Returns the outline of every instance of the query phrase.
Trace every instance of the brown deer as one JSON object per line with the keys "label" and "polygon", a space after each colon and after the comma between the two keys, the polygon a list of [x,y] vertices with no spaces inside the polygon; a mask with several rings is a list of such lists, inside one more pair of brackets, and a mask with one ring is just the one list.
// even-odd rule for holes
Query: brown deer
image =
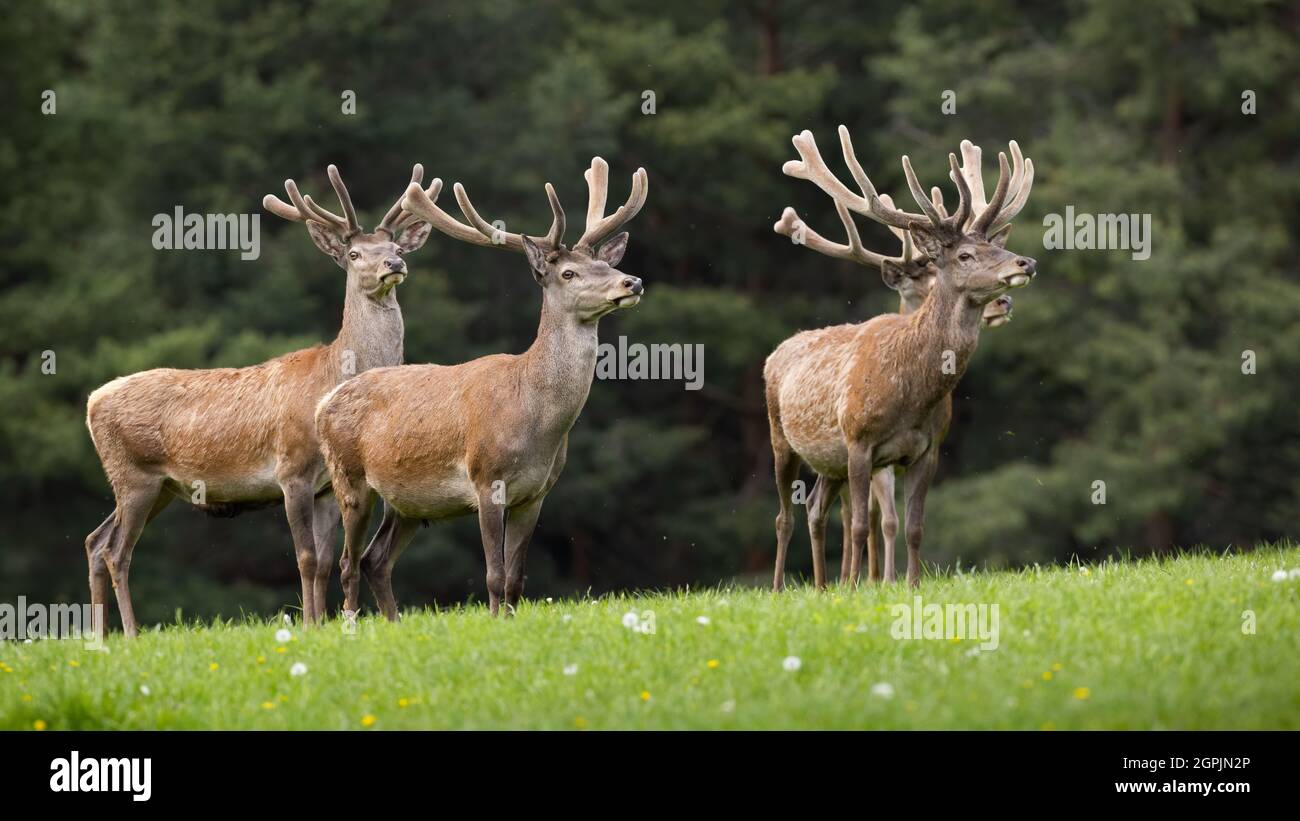
{"label": "brown deer", "polygon": [[[948,216],[937,190],[927,199],[905,155],[902,162],[908,185],[923,214],[904,212],[879,195],[855,158],[847,128],[839,128],[845,160],[863,194],[854,194],[826,167],[808,130],[792,139],[802,160],[786,163],[784,173],[812,181],[832,198],[850,236],[847,247],[815,235],[789,210],[775,227],[779,233],[802,231],[803,243],[820,252],[881,267],[885,281],[913,298],[928,286],[929,292],[913,312],[878,316],[867,322],[804,332],[788,339],[768,358],[765,368],[766,396],[781,509],[776,521],[778,547],[773,589],[783,589],[785,557],[793,528],[792,485],[804,461],[820,476],[808,503],[816,586],[826,584],[824,549],[825,518],[832,499],[840,491],[850,537],[842,578],[858,579],[862,547],[867,544],[869,577],[878,579],[874,540],[869,538],[873,489],[883,511],[887,578],[893,575],[892,546],[898,524],[893,503],[893,466],[906,467],[905,486],[909,585],[918,586],[924,501],[951,413],[951,393],[974,352],[988,307],[1009,289],[1027,285],[1036,270],[1034,260],[1004,250],[1009,223],[1026,201],[1032,181],[1032,166],[1012,143],[1017,169],[1009,176],[1006,155],[1000,153],[1000,179],[992,200],[984,203],[978,149],[963,142],[964,169],[950,153],[951,174],[961,197],[956,212]],[[894,259],[864,250],[848,212],[853,211],[887,225],[904,239],[904,254]]]}
{"label": "brown deer", "polygon": [[[429,236],[430,226],[394,203],[373,233],[364,233],[337,168],[330,164],[327,173],[345,214],[339,217],[301,194],[291,178],[284,183],[292,205],[268,194],[262,202],[265,209],[288,220],[304,222],[316,246],[347,272],[342,328],[333,343],[300,350],[251,367],[193,370],[155,369],[112,380],[92,393],[87,404],[87,426],[116,498],[116,509],[86,540],[92,604],[103,605],[111,580],[126,635],[138,633],[127,581],[133,548],[143,529],[173,498],[183,498],[211,515],[231,516],[248,509],[273,505],[283,498],[301,578],[304,624],[322,619],[338,514],[316,438],[313,416],[317,400],[341,381],[370,368],[401,363],[403,352],[403,320],[395,289],[408,272],[402,255],[420,248]],[[422,166],[414,166],[411,184],[418,188],[423,177]]]}
{"label": "brown deer", "polygon": [[[490,355],[456,366],[412,365],[372,370],[338,387],[320,402],[315,419],[344,521],[344,548],[341,565],[346,617],[358,609],[359,564],[382,612],[391,621],[399,617],[391,588],[392,567],[422,522],[477,513],[487,568],[486,578],[491,611],[495,616],[503,603],[510,613],[522,595],[526,551],[544,499],[564,468],[568,435],[588,397],[596,365],[598,321],[608,313],[637,304],[644,290],[640,279],[615,269],[626,249],[628,233],[615,233],[641,210],[649,189],[645,170],[637,169],[628,202],[605,217],[609,167],[597,156],[584,174],[590,191],[585,232],[572,249],[564,246],[565,216],[552,185],[545,185],[554,220],[546,237],[536,239],[498,229],[479,216],[459,182],[453,190],[469,226],[443,212],[418,185],[409,186],[403,206],[445,234],[478,245],[523,252],[544,299],[536,341],[522,355]],[[360,561],[356,558],[376,494],[386,501],[384,519]]]}

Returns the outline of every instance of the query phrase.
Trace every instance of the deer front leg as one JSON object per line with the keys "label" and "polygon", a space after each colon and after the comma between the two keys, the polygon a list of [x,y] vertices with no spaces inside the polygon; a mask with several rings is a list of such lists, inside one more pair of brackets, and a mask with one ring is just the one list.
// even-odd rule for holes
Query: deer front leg
{"label": "deer front leg", "polygon": [[314,502],[311,485],[299,476],[280,480],[286,513],[299,569],[302,592],[302,620],[305,627],[316,623],[316,605],[315,590],[317,570],[316,543],[314,533]]}
{"label": "deer front leg", "polygon": [[[848,470],[852,512],[852,562],[850,571],[852,579],[857,580],[860,576],[860,567],[862,551],[868,540],[871,522],[871,498],[872,486],[871,482],[874,450],[873,446],[850,441],[849,447]],[[867,555],[869,567],[874,567],[876,560],[874,549]]]}
{"label": "deer front leg", "polygon": [[[823,475],[818,475],[807,506],[808,524],[815,572],[819,565],[825,574],[825,538],[826,522],[832,501],[838,493],[843,480],[832,479]],[[844,567],[842,561],[841,582],[844,577]]]}
{"label": "deer front leg", "polygon": [[489,485],[479,490],[479,507],[478,514],[486,567],[486,582],[488,590],[490,611],[493,616],[497,616],[505,593],[505,543],[508,509],[504,504],[493,500],[493,489]]}
{"label": "deer front leg", "polygon": [[[893,467],[886,467],[876,473],[872,480],[873,490],[873,498],[880,512],[878,517],[882,535],[884,581],[891,583],[895,581],[895,557],[898,526],[895,492],[895,475]],[[869,570],[870,578],[874,580],[878,579],[880,569],[873,563]]]}
{"label": "deer front leg", "polygon": [[847,584],[853,581],[851,573],[852,567],[852,504],[849,484],[845,481],[840,484],[840,506],[842,533],[842,552],[841,575],[840,579],[842,584]]}
{"label": "deer front leg", "polygon": [[918,587],[921,568],[920,550],[924,527],[924,508],[926,496],[937,465],[937,448],[933,447],[915,464],[910,467],[905,474],[904,481],[906,539],[908,551],[908,562],[907,577],[908,585],[913,588]]}
{"label": "deer front leg", "polygon": [[512,508],[509,513],[505,536],[505,546],[504,565],[505,570],[504,591],[504,600],[507,615],[512,615],[522,595],[525,582],[525,567],[527,550],[543,505],[544,497],[539,497],[531,502]]}

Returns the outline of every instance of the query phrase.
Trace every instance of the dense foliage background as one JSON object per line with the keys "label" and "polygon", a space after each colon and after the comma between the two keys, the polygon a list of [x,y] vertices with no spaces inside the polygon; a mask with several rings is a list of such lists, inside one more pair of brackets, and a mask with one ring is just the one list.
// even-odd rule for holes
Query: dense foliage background
{"label": "dense foliage background", "polygon": [[[3,494],[0,599],[85,599],[84,538],[113,507],[83,422],[86,395],[109,378],[147,368],[250,364],[334,336],[341,316],[343,276],[298,227],[264,214],[261,259],[241,262],[236,251],[154,251],[152,215],[171,211],[260,213],[259,199],[293,176],[308,192],[326,193],[325,164],[339,163],[364,218],[376,219],[401,191],[412,163],[467,185],[480,209],[538,234],[550,221],[541,185],[551,179],[574,216],[586,203],[581,173],[594,153],[611,161],[611,201],[621,202],[634,167],[648,168],[652,187],[623,268],[647,280],[648,299],[602,324],[602,339],[704,344],[706,388],[689,393],[677,382],[599,381],[573,435],[567,471],[547,502],[530,556],[530,595],[707,583],[769,576],[776,505],[761,388],[762,359],[788,334],[897,308],[877,273],[793,247],[770,228],[787,203],[830,237],[840,232],[829,203],[809,184],[781,175],[794,132],[810,127],[837,169],[835,125],[849,125],[865,168],[885,191],[904,194],[898,155],[910,153],[926,183],[941,182],[947,155],[966,136],[993,153],[1014,137],[1036,161],[1037,184],[1009,245],[1039,260],[1040,277],[1016,296],[1016,322],[986,335],[961,387],[927,521],[926,558],[944,564],[1017,564],[1204,543],[1220,549],[1298,533],[1300,434],[1293,382],[1300,373],[1297,195],[1300,191],[1300,4],[1259,0],[926,3],[638,2],[307,2],[300,0],[90,4],[45,0],[8,7],[0,36],[6,126],[0,134],[0,490]],[[297,601],[297,578],[286,522],[278,508],[217,521],[175,504],[147,529],[137,549],[132,585],[141,618],[267,610]],[[408,361],[454,362],[491,352],[522,350],[532,340],[540,299],[521,257],[473,248],[434,234],[401,289]],[[404,604],[482,598],[482,557],[473,520],[423,530],[395,574]],[[1128,251],[1054,251],[1043,248],[1043,215],[1076,212],[1152,214],[1152,257],[1135,262]],[[796,571],[810,566],[802,528],[791,551]],[[57,92],[57,114],[41,114],[44,90]],[[1091,503],[1095,480],[1107,483],[1106,505]],[[356,92],[356,114],[341,113],[343,91]],[[44,350],[56,352],[57,373],[41,373]],[[861,222],[869,242],[885,245],[885,233]],[[1245,350],[1256,353],[1257,373],[1242,374]],[[1243,114],[1243,91],[1253,91],[1258,113]],[[956,114],[941,112],[944,91],[955,92]],[[655,92],[656,113],[642,113],[644,91]]]}

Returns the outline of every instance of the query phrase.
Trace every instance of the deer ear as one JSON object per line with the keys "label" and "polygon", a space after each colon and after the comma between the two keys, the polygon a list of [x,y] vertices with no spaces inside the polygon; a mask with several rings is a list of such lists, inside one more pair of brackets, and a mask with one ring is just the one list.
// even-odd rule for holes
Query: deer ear
{"label": "deer ear", "polygon": [[602,245],[597,253],[597,258],[613,267],[617,266],[624,255],[629,239],[629,233],[624,231],[611,238]]}
{"label": "deer ear", "polygon": [[310,235],[315,244],[322,252],[335,259],[341,267],[346,267],[345,256],[349,245],[333,230],[313,220],[307,220],[306,224]]}
{"label": "deer ear", "polygon": [[919,248],[932,260],[936,260],[941,257],[945,244],[940,236],[928,224],[914,223],[911,228],[911,232],[913,239]]}
{"label": "deer ear", "polygon": [[886,285],[893,290],[899,290],[906,274],[903,268],[893,261],[889,259],[884,259],[881,264],[882,277]]}
{"label": "deer ear", "polygon": [[996,233],[987,240],[994,246],[1005,249],[1005,246],[1012,228],[1012,224],[1008,223]]}
{"label": "deer ear", "polygon": [[532,239],[525,235],[521,235],[522,243],[530,266],[533,272],[534,277],[540,283],[546,275],[546,254]]}
{"label": "deer ear", "polygon": [[416,251],[424,245],[430,235],[432,228],[430,223],[423,221],[419,221],[407,226],[395,243],[406,253]]}

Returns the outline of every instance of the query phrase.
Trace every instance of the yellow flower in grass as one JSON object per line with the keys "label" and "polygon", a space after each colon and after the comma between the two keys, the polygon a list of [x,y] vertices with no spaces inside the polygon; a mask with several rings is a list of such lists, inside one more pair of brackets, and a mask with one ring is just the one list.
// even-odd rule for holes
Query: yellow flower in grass
{"label": "yellow flower in grass", "polygon": [[586,720],[583,716],[579,716],[574,718],[574,724],[575,728],[580,729],[585,729],[588,725]]}
{"label": "yellow flower in grass", "polygon": [[1052,664],[1051,669],[1056,672],[1060,672],[1064,669],[1062,664],[1059,661]]}
{"label": "yellow flower in grass", "polygon": [[1044,671],[1041,676],[1044,681],[1050,681],[1053,677],[1053,673],[1050,671]]}
{"label": "yellow flower in grass", "polygon": [[209,670],[214,672],[219,669],[220,665],[215,662],[209,663]]}
{"label": "yellow flower in grass", "polygon": [[68,661],[68,666],[74,668],[79,667],[79,662],[74,659]]}
{"label": "yellow flower in grass", "polygon": [[21,700],[24,702],[30,702],[33,700],[31,694],[26,693],[21,696]]}
{"label": "yellow flower in grass", "polygon": [[397,700],[397,706],[400,708],[405,708],[409,706],[411,702],[408,698],[402,697]]}
{"label": "yellow flower in grass", "polygon": [[264,655],[260,655],[256,657],[256,664],[260,665],[265,663],[266,659]]}
{"label": "yellow flower in grass", "polygon": [[38,719],[33,722],[33,728],[37,731],[42,731],[46,730],[48,725],[43,719]]}
{"label": "yellow flower in grass", "polygon": [[1078,687],[1073,692],[1074,699],[1083,700],[1087,700],[1090,696],[1090,688],[1086,687]]}
{"label": "yellow flower in grass", "polygon": [[267,710],[272,710],[276,709],[276,704],[271,701],[266,701],[261,704],[262,709]]}
{"label": "yellow flower in grass", "polygon": [[720,662],[716,659],[711,659],[707,661],[707,667],[710,669],[718,669]]}
{"label": "yellow flower in grass", "polygon": [[287,652],[287,648],[286,648],[282,646],[276,648],[276,652],[280,654],[283,654]]}
{"label": "yellow flower in grass", "polygon": [[361,725],[366,728],[372,727],[377,721],[377,717],[372,714],[367,714],[361,718]]}
{"label": "yellow flower in grass", "polygon": [[651,693],[648,691],[641,691],[640,697],[643,702],[647,702],[651,700]]}
{"label": "yellow flower in grass", "polygon": [[1195,584],[1195,580],[1191,578],[1185,579],[1185,583],[1187,586],[1191,586]]}

